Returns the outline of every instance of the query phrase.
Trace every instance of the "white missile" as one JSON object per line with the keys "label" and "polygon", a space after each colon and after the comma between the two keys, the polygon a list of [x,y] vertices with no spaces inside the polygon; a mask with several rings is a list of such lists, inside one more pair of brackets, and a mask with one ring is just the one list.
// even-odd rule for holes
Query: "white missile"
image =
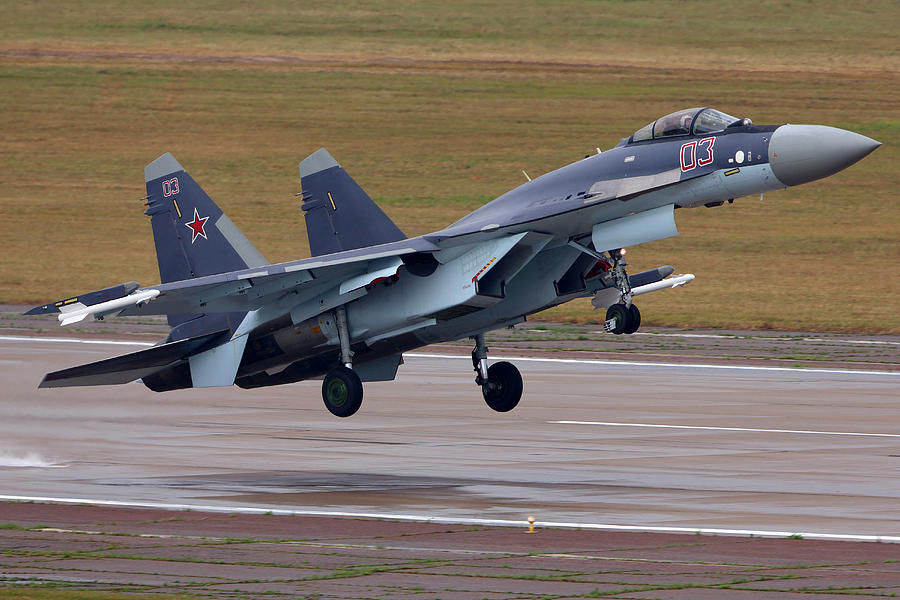
{"label": "white missile", "polygon": [[[679,287],[687,284],[696,277],[692,274],[684,274],[668,277],[652,283],[634,287],[631,290],[633,296],[636,296],[660,290]],[[613,304],[621,301],[621,293],[615,288],[610,287],[602,289],[596,293],[591,302],[595,309],[606,309]]]}
{"label": "white missile", "polygon": [[60,313],[58,317],[61,327],[82,321],[90,315],[100,318],[105,315],[135,304],[142,304],[150,301],[160,294],[160,289],[149,289],[140,291],[115,299],[87,306],[80,302],[76,302],[59,307]]}
{"label": "white missile", "polygon": [[683,274],[674,276],[652,283],[632,288],[632,294],[635,296],[659,290],[670,288],[674,288],[685,285],[696,278],[693,274]]}

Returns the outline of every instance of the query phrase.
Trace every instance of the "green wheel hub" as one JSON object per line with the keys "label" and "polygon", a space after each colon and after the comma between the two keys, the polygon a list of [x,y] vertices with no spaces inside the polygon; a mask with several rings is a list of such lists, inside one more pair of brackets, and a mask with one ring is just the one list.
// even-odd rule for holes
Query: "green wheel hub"
{"label": "green wheel hub", "polygon": [[334,378],[329,383],[327,387],[327,394],[329,402],[336,407],[341,407],[348,401],[349,391],[347,385],[342,379]]}
{"label": "green wheel hub", "polygon": [[324,403],[329,412],[339,417],[348,417],[357,412],[361,405],[363,398],[363,387],[359,376],[351,369],[342,365],[333,369],[325,376],[322,387],[322,395]]}

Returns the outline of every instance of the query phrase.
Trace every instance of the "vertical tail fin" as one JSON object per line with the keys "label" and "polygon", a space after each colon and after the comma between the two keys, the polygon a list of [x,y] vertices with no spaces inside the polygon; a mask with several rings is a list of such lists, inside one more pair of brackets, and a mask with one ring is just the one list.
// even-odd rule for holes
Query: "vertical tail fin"
{"label": "vertical tail fin", "polygon": [[150,216],[156,249],[161,281],[163,283],[265,265],[269,263],[183,168],[169,152],[154,160],[144,169],[148,202],[145,214]]}
{"label": "vertical tail fin", "polygon": [[316,256],[407,239],[403,233],[325,149],[320,149],[302,161],[299,166],[303,196],[303,205],[311,254]]}

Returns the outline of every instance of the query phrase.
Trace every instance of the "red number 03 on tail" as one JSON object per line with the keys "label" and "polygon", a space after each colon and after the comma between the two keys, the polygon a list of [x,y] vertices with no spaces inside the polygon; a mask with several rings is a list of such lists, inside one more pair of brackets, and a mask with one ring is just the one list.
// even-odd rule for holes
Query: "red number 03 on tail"
{"label": "red number 03 on tail", "polygon": [[715,141],[714,136],[697,141],[693,141],[686,143],[681,146],[680,153],[681,171],[686,172],[692,170],[698,166],[704,166],[712,163],[714,159],[713,148]]}
{"label": "red number 03 on tail", "polygon": [[179,187],[177,178],[173,178],[162,182],[162,188],[164,197],[168,197],[179,193]]}

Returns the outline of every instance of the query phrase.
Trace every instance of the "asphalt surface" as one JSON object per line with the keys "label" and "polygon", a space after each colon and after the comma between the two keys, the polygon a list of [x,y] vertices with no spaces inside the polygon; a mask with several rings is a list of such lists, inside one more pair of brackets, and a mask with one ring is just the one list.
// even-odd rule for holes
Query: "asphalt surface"
{"label": "asphalt surface", "polygon": [[141,385],[40,390],[35,388],[44,372],[137,349],[131,346],[5,338],[0,341],[4,398],[0,412],[0,464],[14,465],[0,469],[0,486],[6,495],[235,506],[248,505],[447,517],[523,520],[531,514],[541,521],[887,535],[900,535],[900,480],[896,477],[900,460],[900,375],[881,372],[780,370],[532,360],[519,361],[527,390],[518,409],[503,415],[487,409],[471,379],[469,358],[409,356],[396,382],[367,384],[363,408],[350,419],[333,418],[322,406],[319,381],[248,391],[228,387],[154,394]]}
{"label": "asphalt surface", "polygon": [[[815,536],[840,535],[849,540],[879,536],[900,539],[900,420],[900,374],[890,368],[795,369],[772,363],[760,366],[741,359],[710,366],[682,359],[682,364],[568,358],[570,353],[531,353],[518,363],[526,383],[521,406],[506,414],[493,413],[484,404],[470,374],[471,362],[451,347],[434,347],[409,355],[395,383],[368,383],[362,411],[347,420],[331,416],[321,403],[320,381],[249,391],[229,387],[155,394],[137,383],[123,386],[38,390],[43,373],[141,348],[132,342],[49,338],[17,333],[0,337],[0,493],[5,499],[50,498],[63,502],[97,501],[159,507],[191,505],[238,515],[243,511],[321,513],[346,516],[329,522],[372,523],[352,518],[435,520],[426,531],[485,532],[480,539],[500,540],[524,529],[527,516],[535,516],[539,530],[562,544],[540,551],[574,553],[597,546],[635,549],[628,559],[655,560],[653,569],[638,570],[660,585],[675,585],[660,566],[680,557],[651,548],[695,547],[692,535],[668,536],[632,546],[634,535],[654,536],[667,529],[727,533],[762,543],[758,536],[799,534],[805,540],[768,540],[772,542],[813,544]],[[433,591],[428,574],[398,580],[394,596],[376,585],[368,597],[535,597],[528,586],[494,588],[491,576],[478,585]],[[741,565],[814,564],[815,550],[802,560],[794,556],[799,546],[765,546],[770,561],[754,562],[752,546],[733,543]],[[817,542],[846,548],[867,547],[861,565],[900,560],[900,544],[886,543]],[[900,592],[900,577],[894,567],[853,575],[860,588]],[[87,507],[58,507],[38,521],[65,529],[79,529],[78,520],[107,523],[104,517],[78,517]],[[61,548],[87,534],[67,533],[51,543],[45,532],[21,531],[22,544]],[[10,508],[41,505],[0,504],[0,522],[31,527],[36,523]],[[688,563],[719,563],[720,548],[703,534],[703,548]],[[252,588],[293,595],[300,589],[337,597],[355,597],[304,583],[302,587]],[[704,598],[657,587],[649,596],[638,590],[622,597]],[[621,588],[575,586],[571,596],[621,592]],[[252,525],[236,525],[252,515],[240,515],[229,537],[253,537]],[[1,569],[15,580],[20,566],[13,542],[3,543],[16,560]],[[136,517],[150,532],[177,533],[154,526],[166,517]],[[399,540],[414,523],[399,521],[385,527]],[[457,552],[476,542],[459,535],[445,547]],[[114,563],[101,571],[131,573],[129,564]],[[90,587],[116,579],[110,575],[79,582]],[[820,593],[844,575],[815,581]],[[688,589],[723,583],[702,576]],[[586,542],[577,528],[601,527]],[[528,554],[526,547],[514,545],[495,551]],[[732,590],[728,593],[757,598],[762,593]],[[492,522],[515,524],[513,529],[483,526]],[[37,570],[38,581],[61,581]],[[82,557],[89,565],[103,553]],[[369,547],[384,545],[367,537]],[[618,525],[634,531],[609,531]]]}

